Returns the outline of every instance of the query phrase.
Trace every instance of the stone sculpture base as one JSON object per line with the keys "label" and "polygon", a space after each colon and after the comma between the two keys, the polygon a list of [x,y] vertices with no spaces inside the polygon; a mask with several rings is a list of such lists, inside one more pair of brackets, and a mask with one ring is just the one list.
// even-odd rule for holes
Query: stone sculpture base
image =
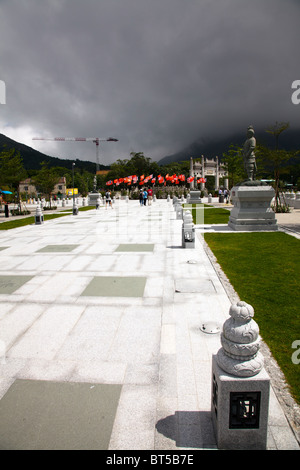
{"label": "stone sculpture base", "polygon": [[224,372],[218,365],[216,356],[213,354],[212,363],[212,391],[211,410],[212,420],[217,442],[218,449],[235,450],[265,450],[267,446],[267,431],[269,400],[270,380],[268,375],[264,368],[259,374],[252,377],[235,377]]}
{"label": "stone sculpture base", "polygon": [[234,207],[231,211],[228,226],[236,231],[274,231],[278,230],[277,221],[275,217],[275,214],[271,208],[271,202],[275,194],[274,189],[270,186],[264,185],[260,185],[260,181],[255,185],[256,182],[249,182],[249,184],[234,186],[231,191],[231,197]]}
{"label": "stone sculpture base", "polygon": [[97,192],[92,192],[88,194],[88,204],[91,206],[96,206],[97,204],[97,200],[100,196],[101,199],[101,194]]}
{"label": "stone sculpture base", "polygon": [[201,192],[197,190],[191,190],[190,193],[190,197],[188,203],[191,204],[200,204],[201,202]]}

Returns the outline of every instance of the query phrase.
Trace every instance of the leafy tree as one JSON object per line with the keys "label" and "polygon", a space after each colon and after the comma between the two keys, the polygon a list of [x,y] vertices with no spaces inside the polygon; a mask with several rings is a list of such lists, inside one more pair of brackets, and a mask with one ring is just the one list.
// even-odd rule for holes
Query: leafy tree
{"label": "leafy tree", "polygon": [[77,189],[78,187],[78,192],[83,195],[82,196],[86,197],[89,191],[89,186],[90,184],[93,180],[93,175],[85,170],[81,171],[75,168],[74,177],[74,185]]}
{"label": "leafy tree", "polygon": [[231,144],[227,153],[223,153],[223,161],[228,177],[229,188],[233,187],[237,183],[244,179],[245,175],[243,160],[242,153],[243,152],[242,147],[234,144]]}
{"label": "leafy tree", "polygon": [[134,153],[136,152],[132,152],[130,153],[131,157],[130,161],[128,162],[134,172],[139,175],[144,174],[149,174],[151,162],[151,160],[149,157],[145,157],[143,153],[144,152],[140,152]]}
{"label": "leafy tree", "polygon": [[271,126],[270,127],[266,129],[266,132],[274,136],[275,138],[275,150],[278,150],[279,148],[279,138],[280,134],[284,131],[289,127],[289,123],[287,122],[283,122],[279,123],[276,121],[275,125]]}
{"label": "leafy tree", "polygon": [[280,134],[286,130],[289,126],[289,122],[283,122],[279,123],[277,121],[274,125],[265,130],[275,137],[275,149],[262,148],[262,151],[266,164],[270,165],[273,171],[275,181],[274,185],[275,189],[275,212],[282,212],[287,210],[287,207],[285,201],[282,202],[280,198],[280,177],[283,172],[287,170],[283,165],[288,162],[291,158],[299,154],[299,151],[288,151],[284,149],[279,149],[279,138]]}
{"label": "leafy tree", "polygon": [[1,152],[0,157],[0,183],[1,187],[6,186],[12,191],[18,191],[19,182],[27,176],[26,171],[24,168],[22,158],[19,152],[16,152],[14,148]]}
{"label": "leafy tree", "polygon": [[48,195],[50,208],[51,208],[51,193],[53,192],[54,188],[58,181],[58,177],[55,170],[53,168],[49,169],[49,166],[47,162],[41,162],[41,168],[37,174],[33,178],[34,183],[38,191],[42,192],[43,194]]}
{"label": "leafy tree", "polygon": [[189,165],[190,165],[189,161],[185,161],[183,162],[173,162],[163,166],[164,167],[159,167],[159,172],[164,175],[169,174],[169,175],[176,174],[178,175],[183,174],[187,177],[189,176]]}
{"label": "leafy tree", "polygon": [[22,158],[19,152],[16,152],[14,148],[10,148],[12,149],[2,151],[0,155],[0,185],[1,189],[7,189],[13,192],[17,191],[17,199],[19,206],[20,214],[22,210],[19,189],[19,183],[27,177],[26,170],[24,169],[23,162]]}

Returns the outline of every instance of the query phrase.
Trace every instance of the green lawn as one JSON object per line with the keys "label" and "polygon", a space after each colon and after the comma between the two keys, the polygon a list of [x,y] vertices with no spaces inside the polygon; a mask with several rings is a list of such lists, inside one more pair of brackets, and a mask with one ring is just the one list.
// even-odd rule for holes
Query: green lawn
{"label": "green lawn", "polygon": [[204,205],[190,205],[190,207],[187,205],[184,206],[184,209],[190,210],[192,214],[194,223],[197,224],[227,224],[229,220],[230,212],[229,210],[222,208],[215,208],[210,206]]}
{"label": "green lawn", "polygon": [[295,340],[300,340],[299,290],[300,268],[300,240],[281,232],[243,233],[225,234],[209,233],[205,234],[205,239],[240,298],[253,306],[255,311],[255,320],[259,326],[261,336],[267,344],[282,370],[296,400],[300,404],[300,364],[294,364],[291,358],[293,353],[292,344]]}

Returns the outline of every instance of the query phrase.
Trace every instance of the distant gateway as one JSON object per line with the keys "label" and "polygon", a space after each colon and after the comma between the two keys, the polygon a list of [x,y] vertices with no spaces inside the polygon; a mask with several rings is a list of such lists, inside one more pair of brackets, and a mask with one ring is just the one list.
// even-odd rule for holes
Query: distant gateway
{"label": "distant gateway", "polygon": [[[207,158],[202,155],[201,158],[201,162],[196,160],[194,163],[192,156],[190,159],[190,167],[189,176],[196,179],[190,182],[190,188],[194,190],[194,181],[198,178],[204,178],[207,176],[215,176],[215,189],[219,189],[219,179],[224,178],[222,187],[228,189],[228,179],[224,164],[219,162],[218,156],[211,159]],[[205,183],[200,183],[200,189],[203,190],[205,189]]]}

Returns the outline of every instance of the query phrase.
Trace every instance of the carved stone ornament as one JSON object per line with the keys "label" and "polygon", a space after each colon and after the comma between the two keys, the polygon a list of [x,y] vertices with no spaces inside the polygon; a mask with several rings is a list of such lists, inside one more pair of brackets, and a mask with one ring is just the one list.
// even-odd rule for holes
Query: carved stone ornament
{"label": "carved stone ornament", "polygon": [[221,337],[222,348],[217,352],[217,361],[220,367],[226,372],[232,375],[240,377],[250,377],[259,373],[262,369],[264,364],[264,360],[262,355],[259,351],[260,344],[259,329],[257,323],[253,320],[254,310],[252,306],[240,300],[237,304],[231,305],[229,313],[231,317],[224,322]]}

